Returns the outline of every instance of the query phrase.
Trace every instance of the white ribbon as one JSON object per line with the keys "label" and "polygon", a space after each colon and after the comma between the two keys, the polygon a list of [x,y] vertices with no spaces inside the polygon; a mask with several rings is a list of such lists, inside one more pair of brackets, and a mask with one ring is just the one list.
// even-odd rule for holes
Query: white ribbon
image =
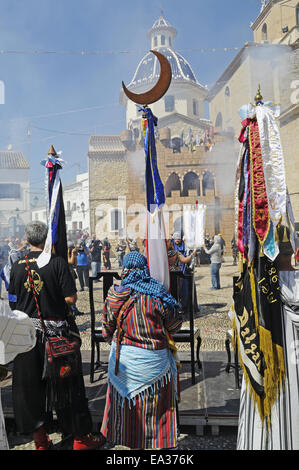
{"label": "white ribbon", "polygon": [[273,223],[274,230],[279,222],[286,224],[287,203],[286,190],[286,183],[283,153],[281,143],[279,129],[275,119],[277,115],[277,108],[273,111],[267,106],[260,105],[256,107],[256,115],[258,123],[262,153],[264,174],[269,208],[270,217]]}
{"label": "white ribbon", "polygon": [[43,267],[49,263],[51,257],[52,247],[52,223],[56,205],[59,189],[61,183],[59,173],[60,170],[57,170],[53,187],[51,203],[49,214],[48,230],[47,237],[43,251],[37,259],[37,264],[39,268]]}

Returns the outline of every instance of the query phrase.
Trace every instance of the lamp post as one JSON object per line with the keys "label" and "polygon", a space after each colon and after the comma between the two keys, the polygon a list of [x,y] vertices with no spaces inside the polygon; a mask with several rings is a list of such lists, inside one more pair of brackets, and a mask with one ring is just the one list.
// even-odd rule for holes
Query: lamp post
{"label": "lamp post", "polygon": [[83,201],[81,204],[81,211],[83,214],[84,219],[85,217],[85,204]]}

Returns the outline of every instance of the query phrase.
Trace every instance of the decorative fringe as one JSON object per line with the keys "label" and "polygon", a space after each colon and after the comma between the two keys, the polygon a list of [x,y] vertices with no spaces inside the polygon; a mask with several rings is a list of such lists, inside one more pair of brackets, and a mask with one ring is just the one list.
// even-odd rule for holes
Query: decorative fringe
{"label": "decorative fringe", "polygon": [[244,377],[245,381],[250,393],[250,395],[253,401],[255,406],[258,410],[262,423],[266,422],[265,421],[264,410],[263,400],[255,391],[251,385],[249,377],[247,371],[243,362],[240,348],[240,344],[237,326],[236,327],[236,322],[235,318],[233,318],[232,327],[234,335],[234,339],[233,344],[235,351],[237,351],[240,364],[243,370]]}
{"label": "decorative fringe", "polygon": [[[130,409],[136,405],[136,401],[142,400],[151,393],[154,394],[169,383],[170,383],[173,376],[170,369],[164,376],[163,376],[157,380],[157,381],[138,393],[132,398],[123,397],[117,390],[111,381],[108,379],[109,384],[114,390],[115,395],[119,405],[123,408],[127,400],[129,408]],[[178,399],[177,395],[176,391],[176,399]]]}
{"label": "decorative fringe", "polygon": [[259,325],[260,344],[265,360],[267,366],[264,373],[264,388],[265,392],[264,405],[264,415],[269,427],[271,420],[271,410],[275,402],[279,396],[281,386],[284,386],[285,368],[283,348],[281,346],[273,344],[271,332],[260,326]]}
{"label": "decorative fringe", "polygon": [[61,380],[57,379],[58,380],[48,379],[46,382],[46,410],[50,412],[57,409],[62,409],[71,406],[73,399],[72,400],[73,393],[72,395],[73,382],[71,378]]}
{"label": "decorative fringe", "polygon": [[281,386],[284,387],[285,371],[285,367],[283,347],[273,344],[271,332],[259,325],[257,304],[256,301],[256,289],[253,269],[250,269],[250,279],[254,314],[260,341],[260,348],[264,356],[266,364],[266,368],[264,372],[264,396],[260,397],[251,386],[249,378],[241,356],[238,332],[235,316],[233,319],[234,343],[234,348],[237,349],[240,363],[244,373],[246,384],[249,387],[250,393],[254,403],[258,409],[262,423],[266,423],[266,427],[268,432],[271,422],[271,410],[280,393]]}

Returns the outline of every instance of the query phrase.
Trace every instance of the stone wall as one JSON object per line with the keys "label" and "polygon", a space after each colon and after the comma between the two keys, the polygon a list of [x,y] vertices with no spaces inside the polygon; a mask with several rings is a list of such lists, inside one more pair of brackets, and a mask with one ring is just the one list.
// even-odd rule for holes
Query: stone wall
{"label": "stone wall", "polygon": [[254,38],[255,42],[261,42],[265,40],[263,32],[263,27],[266,23],[267,27],[267,40],[273,42],[278,42],[284,35],[282,29],[288,25],[289,32],[296,24],[296,7],[298,3],[298,0],[290,0],[286,2],[282,1],[278,2],[273,2],[273,6],[267,11],[265,8],[265,13],[260,15],[254,25],[253,32],[254,30]]}
{"label": "stone wall", "polygon": [[[185,197],[180,190],[172,190],[170,197],[166,197],[165,214],[169,236],[173,233],[175,220],[181,216],[184,205],[194,206],[196,202],[207,205],[207,216],[206,231],[211,236],[220,231],[227,243],[228,251],[230,251],[230,241],[233,235],[234,225],[233,193],[235,165],[237,156],[232,142],[222,135],[215,135],[215,146],[211,152],[205,152],[203,147],[195,147],[193,153],[186,147],[181,148],[181,153],[174,153],[168,146],[167,142],[156,141],[159,171],[164,187],[170,174],[174,172],[179,176],[182,190],[185,175],[191,171],[199,177],[200,189],[200,196],[195,189],[189,189]],[[130,237],[130,230],[134,229],[138,234],[138,244],[142,249],[142,241],[145,237],[146,222],[145,211],[146,199],[144,177],[144,170],[136,159],[144,159],[144,149],[137,146],[134,152],[134,159],[132,159],[133,151],[128,151],[125,156],[106,155],[100,151],[89,152],[89,176],[91,220],[91,231],[102,240],[104,231],[109,230],[110,218],[110,211],[114,208],[122,208],[126,217],[125,223]],[[203,195],[203,178],[207,171],[214,177],[214,189],[207,189]],[[223,193],[221,180],[226,173],[231,175],[231,186]],[[118,232],[108,234],[113,248],[112,255],[119,236]],[[222,145],[229,145],[230,151],[228,156],[223,158]]]}

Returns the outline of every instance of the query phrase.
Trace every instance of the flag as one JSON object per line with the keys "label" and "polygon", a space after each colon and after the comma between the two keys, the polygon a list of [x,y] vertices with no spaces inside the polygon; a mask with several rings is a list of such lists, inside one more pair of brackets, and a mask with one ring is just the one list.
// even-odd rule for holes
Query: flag
{"label": "flag", "polygon": [[184,217],[183,215],[184,227],[185,241],[189,249],[190,248],[199,248],[204,246],[205,238],[205,230],[206,210],[206,206],[202,204],[198,204],[198,201],[196,201],[196,208],[184,208]]}
{"label": "flag", "polygon": [[185,145],[184,144],[184,128],[183,127],[180,134],[180,138],[181,146]]}
{"label": "flag", "polygon": [[37,258],[37,263],[40,268],[46,265],[49,261],[53,252],[57,255],[63,257],[67,262],[67,242],[65,216],[62,186],[60,178],[60,172],[62,168],[62,164],[63,160],[58,156],[53,146],[51,146],[46,159],[45,159],[40,163],[46,167],[46,180],[47,202],[47,214],[48,232],[43,253]]}
{"label": "flag", "polygon": [[149,270],[151,276],[161,282],[168,290],[170,286],[170,279],[165,226],[162,208],[165,202],[165,198],[164,187],[159,174],[157,160],[154,128],[157,124],[158,119],[154,116],[149,108],[146,107],[141,110],[144,112],[143,119],[143,126],[145,139],[144,143],[146,162],[145,178],[146,186],[147,219],[146,242],[146,250]]}
{"label": "flag", "polygon": [[284,225],[289,231],[291,240],[294,228],[289,216],[291,209],[287,204],[287,193],[284,169],[284,161],[279,132],[273,110],[259,99],[256,106],[244,105],[239,111],[242,121],[242,129],[239,139],[241,146],[236,177],[235,202],[235,210],[241,274],[234,284],[234,311],[233,324],[235,335],[235,343],[238,349],[240,362],[244,372],[247,386],[259,411],[262,422],[270,425],[271,410],[279,394],[280,387],[284,386],[285,370],[281,313],[281,302],[278,270],[275,261],[279,251],[279,229]]}

